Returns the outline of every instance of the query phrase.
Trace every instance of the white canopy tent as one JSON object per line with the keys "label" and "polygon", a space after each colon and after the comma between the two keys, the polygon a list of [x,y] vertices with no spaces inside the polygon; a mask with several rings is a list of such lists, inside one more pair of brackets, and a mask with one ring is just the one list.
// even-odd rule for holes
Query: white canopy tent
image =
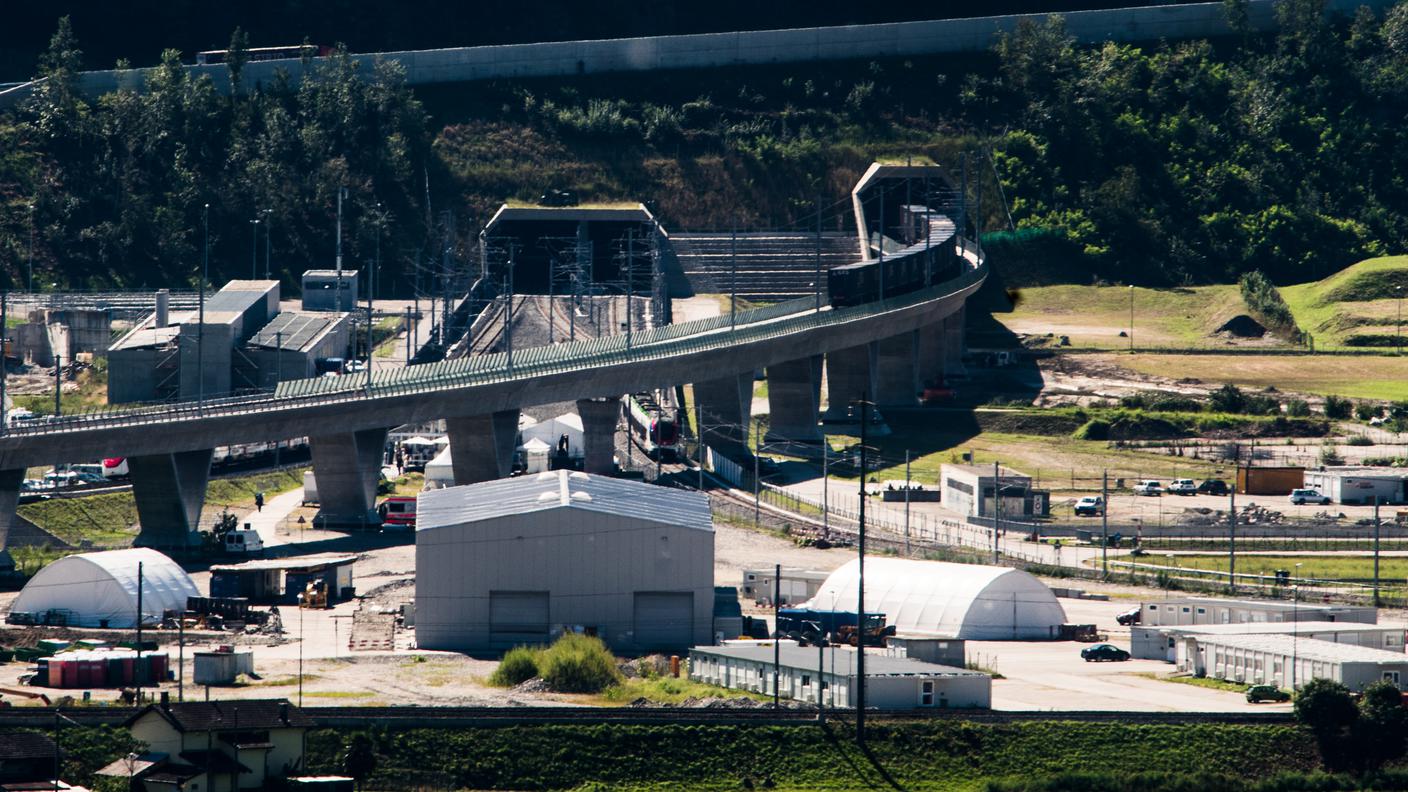
{"label": "white canopy tent", "polygon": [[[1024,640],[1054,638],[1067,616],[1049,588],[1027,572],[1004,567],[873,557],[865,558],[865,611],[884,613],[899,634],[978,640]],[[858,561],[853,560],[831,573],[812,600],[802,606],[820,610],[855,611],[858,592]]]}
{"label": "white canopy tent", "polygon": [[536,439],[547,445],[553,454],[557,448],[559,440],[563,435],[567,435],[569,457],[580,458],[583,454],[584,431],[580,416],[573,412],[560,415],[556,417],[521,429],[521,447],[525,447],[531,441]]}
{"label": "white canopy tent", "polygon": [[10,613],[30,613],[40,616],[51,611],[65,611],[69,625],[85,627],[132,628],[136,624],[139,563],[141,567],[142,614],[144,623],[158,623],[166,610],[185,610],[188,597],[201,595],[191,577],[167,555],[148,548],[120,550],[71,555],[47,565],[27,583],[11,606]]}
{"label": "white canopy tent", "polygon": [[424,479],[425,489],[436,489],[455,485],[450,448],[447,446],[424,466]]}

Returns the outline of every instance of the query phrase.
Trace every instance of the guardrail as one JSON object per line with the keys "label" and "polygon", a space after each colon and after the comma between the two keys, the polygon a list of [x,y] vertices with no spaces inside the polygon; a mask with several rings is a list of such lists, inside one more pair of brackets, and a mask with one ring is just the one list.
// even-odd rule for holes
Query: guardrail
{"label": "guardrail", "polygon": [[979,249],[960,239],[957,253],[972,266],[963,275],[938,285],[888,299],[837,309],[817,305],[812,295],[760,308],[656,328],[633,336],[615,335],[560,345],[530,348],[516,353],[511,361],[506,353],[439,362],[372,375],[370,386],[362,376],[305,379],[281,383],[276,390],[252,396],[239,396],[156,405],[125,405],[73,415],[38,419],[28,425],[7,427],[10,436],[51,435],[107,428],[171,423],[178,420],[238,416],[278,409],[332,405],[388,396],[411,395],[560,374],[626,363],[672,358],[734,345],[751,343],[900,310],[962,292],[981,282],[988,272]]}

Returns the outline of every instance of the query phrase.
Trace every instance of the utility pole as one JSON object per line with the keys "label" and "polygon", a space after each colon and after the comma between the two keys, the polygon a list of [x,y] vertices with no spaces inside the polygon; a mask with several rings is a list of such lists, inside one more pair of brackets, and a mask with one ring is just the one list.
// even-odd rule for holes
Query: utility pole
{"label": "utility pole", "polygon": [[998,564],[1000,555],[999,543],[1002,502],[1001,497],[1001,485],[1000,462],[994,461],[994,484],[993,539],[993,563]]}
{"label": "utility pole", "polygon": [[884,246],[885,236],[885,190],[883,184],[879,188],[879,237],[878,246],[879,254],[877,271],[879,292],[878,300],[884,300],[886,291],[885,286],[885,270],[884,266],[885,254]]}
{"label": "utility pole", "polygon": [[265,280],[271,280],[271,244],[272,218],[273,210],[269,209],[261,210],[265,217],[266,259],[265,274]]}
{"label": "utility pole", "polygon": [[1374,535],[1373,595],[1373,600],[1375,607],[1380,607],[1380,531],[1381,527],[1380,518],[1380,502],[1379,495],[1374,496],[1374,513],[1373,517]]}
{"label": "utility pole", "polygon": [[910,467],[910,451],[906,448],[905,457],[905,478],[904,505],[905,509],[904,514],[904,553],[907,558],[910,553],[910,484],[911,480]]}
{"label": "utility pole", "polygon": [[203,403],[205,376],[203,365],[204,308],[205,294],[205,286],[208,275],[209,243],[209,206],[207,202],[204,206],[204,230],[203,263],[199,287],[197,344],[197,384],[198,408],[203,410]]}
{"label": "utility pole", "polygon": [[[1236,588],[1235,571],[1236,558],[1235,553],[1235,537],[1237,524],[1236,497],[1237,480],[1240,472],[1239,458],[1234,459],[1234,479],[1230,494],[1229,517],[1229,592],[1235,592]],[[1234,453],[1239,457],[1239,450],[1234,444]]]}
{"label": "utility pole", "polygon": [[868,393],[863,391],[860,406],[861,429],[860,470],[860,501],[858,519],[858,587],[857,612],[857,705],[856,738],[858,744],[864,744],[865,705],[866,680],[865,671],[864,632],[865,614],[864,575],[866,519],[866,481],[868,457],[867,452],[869,409]]}
{"label": "utility pole", "polygon": [[774,710],[780,709],[780,693],[779,689],[780,673],[780,629],[779,625],[781,564],[775,564],[774,587],[773,607],[774,611],[774,638],[773,643],[774,653],[773,676],[773,704]]}
{"label": "utility pole", "polygon": [[701,404],[696,390],[694,394],[695,420],[696,446],[696,461],[698,472],[698,488],[701,493],[705,491],[704,480],[704,449]]}
{"label": "utility pole", "polygon": [[816,229],[814,250],[815,266],[815,307],[818,312],[821,308],[822,296],[822,271],[821,256],[822,234],[822,200],[819,195],[816,199]]}
{"label": "utility pole", "polygon": [[1108,470],[1103,470],[1102,476],[1101,516],[1102,520],[1102,552],[1101,556],[1102,568],[1102,575],[1108,578],[1108,546],[1109,542],[1108,523],[1108,508],[1109,504],[1108,485]]}
{"label": "utility pole", "polygon": [[336,309],[340,314],[343,310],[343,264],[342,241],[342,223],[343,203],[346,193],[346,187],[340,187],[337,194],[336,254],[335,262],[337,295],[336,300]]}
{"label": "utility pole", "polygon": [[61,415],[61,382],[62,360],[61,356],[56,354],[54,358],[55,369],[54,414],[56,418]]}
{"label": "utility pole", "polygon": [[31,202],[29,206],[29,234],[27,280],[27,293],[33,293],[33,272],[34,252],[35,230],[35,218],[36,204]]}
{"label": "utility pole", "polygon": [[516,266],[516,242],[511,240],[509,244],[509,255],[506,279],[507,296],[505,307],[504,332],[507,356],[506,361],[508,369],[511,373],[513,366],[513,342],[512,335],[513,317],[514,281],[513,277]]}
{"label": "utility pole", "polygon": [[[759,453],[761,449],[760,444],[756,444],[753,453],[753,477],[755,509],[754,510],[754,524],[755,530],[759,527],[760,519],[760,500]],[[754,423],[756,435],[759,425]]]}
{"label": "utility pole", "polygon": [[823,538],[829,542],[829,446],[823,433],[822,447],[823,467],[823,502],[822,506],[823,526]]}
{"label": "utility pole", "polygon": [[737,232],[736,222],[731,231],[730,265],[731,269],[730,290],[731,331],[736,330],[737,298]]}
{"label": "utility pole", "polygon": [[136,638],[137,666],[135,676],[136,700],[137,707],[141,705],[143,680],[141,659],[142,653],[142,645],[144,570],[144,564],[140,561],[137,566],[137,587]]}
{"label": "utility pole", "polygon": [[629,355],[632,344],[632,332],[633,322],[632,311],[634,248],[634,228],[629,226],[628,231],[627,249],[625,258],[627,283],[626,290],[626,348]]}
{"label": "utility pole", "polygon": [[406,306],[406,313],[405,325],[406,333],[406,353],[405,358],[407,367],[411,363],[413,355],[412,350],[412,338],[414,334],[412,327],[412,310],[411,306]]}

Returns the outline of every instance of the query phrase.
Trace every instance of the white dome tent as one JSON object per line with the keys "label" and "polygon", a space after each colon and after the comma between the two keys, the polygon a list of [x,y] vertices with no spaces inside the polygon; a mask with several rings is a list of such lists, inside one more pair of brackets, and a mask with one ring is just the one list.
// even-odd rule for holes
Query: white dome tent
{"label": "white dome tent", "polygon": [[188,597],[201,595],[192,578],[169,557],[151,548],[130,549],[70,555],[49,564],[28,581],[10,608],[10,613],[30,613],[39,621],[50,611],[66,612],[69,625],[85,627],[131,628],[136,626],[138,577],[138,564],[142,565],[142,611],[144,623],[158,623],[167,609],[185,610]]}
{"label": "white dome tent", "polygon": [[[883,612],[898,634],[976,640],[1025,640],[1054,638],[1067,617],[1050,589],[1027,572],[1004,567],[886,558],[866,557],[865,600],[867,612]],[[855,611],[858,589],[858,562],[853,560],[831,573],[811,601],[802,606],[820,610]]]}

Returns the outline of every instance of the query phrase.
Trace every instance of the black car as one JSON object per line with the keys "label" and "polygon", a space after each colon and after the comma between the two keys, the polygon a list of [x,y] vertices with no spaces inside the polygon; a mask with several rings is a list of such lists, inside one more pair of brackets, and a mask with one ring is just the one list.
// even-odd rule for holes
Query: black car
{"label": "black car", "polygon": [[1107,644],[1097,644],[1081,650],[1081,658],[1088,662],[1105,661],[1113,661],[1117,662],[1128,661],[1131,657],[1130,653],[1113,645]]}
{"label": "black car", "polygon": [[1225,481],[1213,479],[1203,481],[1197,488],[1197,493],[1219,496],[1225,496],[1229,494],[1230,490]]}
{"label": "black car", "polygon": [[1140,623],[1142,611],[1142,606],[1136,606],[1129,610],[1118,614],[1116,618],[1118,624],[1124,626],[1128,626]]}

